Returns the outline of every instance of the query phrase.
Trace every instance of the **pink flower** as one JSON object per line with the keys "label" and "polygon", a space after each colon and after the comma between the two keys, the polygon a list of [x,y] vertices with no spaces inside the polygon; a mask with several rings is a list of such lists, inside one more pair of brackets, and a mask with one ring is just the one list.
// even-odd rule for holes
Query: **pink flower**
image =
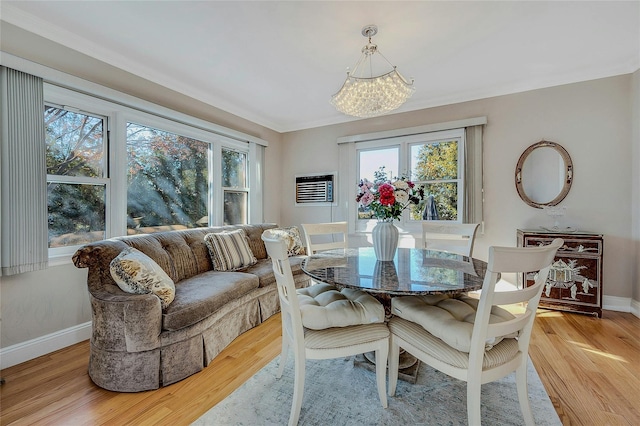
{"label": "pink flower", "polygon": [[368,191],[364,193],[360,197],[359,201],[362,206],[366,207],[370,205],[375,199],[374,195],[370,192]]}

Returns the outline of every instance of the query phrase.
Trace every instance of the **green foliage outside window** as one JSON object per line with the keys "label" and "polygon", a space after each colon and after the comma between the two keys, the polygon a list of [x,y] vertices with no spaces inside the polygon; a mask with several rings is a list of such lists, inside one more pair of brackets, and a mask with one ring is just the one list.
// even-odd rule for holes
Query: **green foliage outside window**
{"label": "green foliage outside window", "polygon": [[413,179],[415,183],[424,185],[426,199],[412,209],[411,216],[413,220],[422,220],[425,207],[429,195],[433,196],[438,210],[439,220],[458,220],[458,189],[455,181],[458,177],[458,144],[457,140],[453,140],[412,146],[412,161]]}
{"label": "green foliage outside window", "polygon": [[[158,230],[177,228],[190,228],[208,225],[208,154],[209,144],[189,138],[164,131],[128,122],[127,129],[128,179],[127,204],[127,227],[135,232],[136,229],[154,227]],[[147,232],[154,229],[144,229]]]}
{"label": "green foliage outside window", "polygon": [[103,239],[105,235],[106,214],[105,209],[105,185],[95,180],[104,177],[104,154],[103,119],[85,114],[78,113],[55,107],[45,106],[44,116],[45,128],[46,163],[48,178],[47,186],[48,208],[48,239],[50,248],[80,244]]}

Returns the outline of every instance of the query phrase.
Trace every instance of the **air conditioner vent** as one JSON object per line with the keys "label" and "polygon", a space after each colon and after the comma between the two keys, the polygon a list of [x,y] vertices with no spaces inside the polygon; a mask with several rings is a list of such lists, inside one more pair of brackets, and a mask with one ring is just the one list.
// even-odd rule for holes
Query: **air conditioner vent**
{"label": "air conditioner vent", "polygon": [[332,203],[334,199],[334,174],[325,174],[321,175],[316,175],[296,176],[296,204],[321,203]]}

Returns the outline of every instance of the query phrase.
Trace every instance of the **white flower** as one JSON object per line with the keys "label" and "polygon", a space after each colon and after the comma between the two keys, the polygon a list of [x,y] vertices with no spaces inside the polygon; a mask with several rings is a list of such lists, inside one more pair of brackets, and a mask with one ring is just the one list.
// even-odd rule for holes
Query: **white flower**
{"label": "white flower", "polygon": [[399,180],[392,183],[392,185],[397,189],[401,189],[405,190],[409,188],[409,186],[407,182],[403,180]]}
{"label": "white flower", "polygon": [[402,204],[408,203],[409,199],[409,195],[406,191],[402,190],[396,190],[394,193],[397,202],[399,202]]}

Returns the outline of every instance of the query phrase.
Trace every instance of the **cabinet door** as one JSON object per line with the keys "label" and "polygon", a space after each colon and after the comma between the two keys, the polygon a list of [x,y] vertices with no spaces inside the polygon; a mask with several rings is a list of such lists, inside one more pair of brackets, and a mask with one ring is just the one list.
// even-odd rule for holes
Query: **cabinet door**
{"label": "cabinet door", "polygon": [[[548,277],[539,306],[601,315],[601,306],[602,292],[601,280],[602,274],[601,267],[602,239],[597,237],[593,238],[583,238],[567,235],[561,235],[565,240],[564,246],[558,251]],[[524,246],[535,246],[548,244],[554,239],[547,236],[534,235],[528,236],[524,235]],[[527,273],[526,286],[533,285],[533,276]]]}

